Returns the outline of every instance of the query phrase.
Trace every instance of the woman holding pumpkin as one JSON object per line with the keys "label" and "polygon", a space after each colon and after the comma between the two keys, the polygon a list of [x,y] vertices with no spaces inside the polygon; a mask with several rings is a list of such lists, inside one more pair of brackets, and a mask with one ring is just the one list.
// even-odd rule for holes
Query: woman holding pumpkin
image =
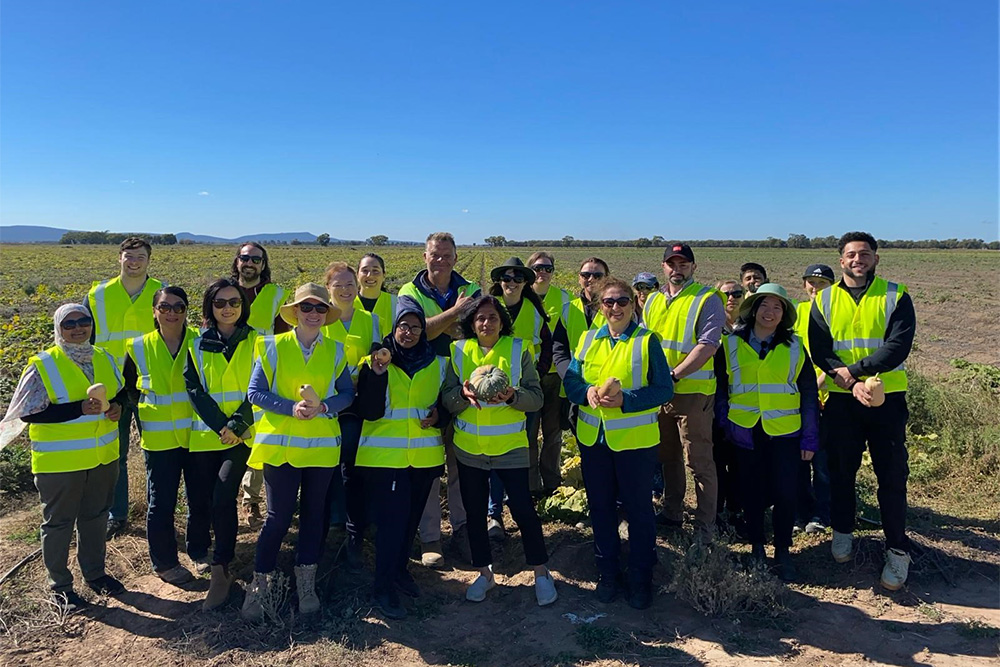
{"label": "woman holding pumpkin", "polygon": [[540,522],[531,499],[528,481],[529,460],[525,413],[537,411],[542,405],[542,391],[529,345],[512,335],[512,322],[506,309],[494,296],[483,296],[474,301],[462,322],[464,338],[451,343],[451,363],[445,379],[443,402],[447,410],[455,415],[455,446],[462,498],[468,514],[467,524],[473,564],[481,573],[466,592],[466,600],[480,602],[495,585],[486,516],[490,473],[496,470],[507,491],[509,509],[521,533],[527,564],[534,568],[536,600],[541,607],[557,600],[553,577],[545,565],[548,559]]}
{"label": "woman holding pumpkin", "polygon": [[338,342],[322,334],[321,329],[337,318],[338,310],[330,303],[326,287],[309,282],[296,290],[292,302],[281,307],[280,317],[294,327],[292,331],[263,339],[258,347],[259,359],[255,365],[248,392],[249,400],[262,411],[248,465],[263,470],[268,513],[257,542],[253,579],[243,605],[242,615],[249,620],[259,620],[263,614],[261,598],[276,567],[277,557],[297,506],[299,510],[299,530],[295,571],[299,610],[303,615],[320,611],[319,599],[315,591],[315,578],[326,526],[327,490],[340,460],[341,432],[336,414],[352,403],[355,393],[344,347]]}
{"label": "woman holding pumpkin", "polygon": [[605,323],[582,336],[564,377],[564,384],[568,399],[576,408],[573,415],[576,436],[580,445],[581,466],[591,514],[598,571],[597,596],[601,602],[612,602],[621,586],[617,503],[619,499],[627,515],[629,528],[628,601],[633,608],[646,609],[652,602],[652,568],[655,563],[655,523],[652,499],[653,474],[657,459],[656,448],[659,442],[657,415],[660,406],[673,398],[673,386],[670,371],[657,335],[634,322],[635,298],[631,286],[622,280],[609,276],[595,291]]}
{"label": "woman holding pumpkin", "polygon": [[717,384],[715,410],[716,422],[736,448],[743,509],[754,560],[765,560],[764,535],[764,515],[768,499],[772,502],[776,572],[783,581],[795,581],[796,571],[789,554],[795,511],[798,472],[801,461],[811,461],[819,443],[818,425],[819,405],[815,372],[803,343],[793,330],[797,310],[779,284],[765,283],[740,305],[738,322],[734,332],[723,337],[723,343],[715,357]]}
{"label": "woman holding pumpkin", "polygon": [[358,391],[355,406],[364,422],[356,460],[356,473],[364,477],[368,508],[376,521],[374,601],[388,618],[399,619],[406,617],[406,609],[401,605],[398,591],[416,598],[421,592],[407,568],[409,553],[433,482],[443,474],[445,455],[440,426],[446,413],[438,404],[448,364],[447,358],[436,355],[426,336],[426,321],[420,305],[411,297],[401,296],[392,331],[383,341],[382,348],[361,361],[358,377]]}

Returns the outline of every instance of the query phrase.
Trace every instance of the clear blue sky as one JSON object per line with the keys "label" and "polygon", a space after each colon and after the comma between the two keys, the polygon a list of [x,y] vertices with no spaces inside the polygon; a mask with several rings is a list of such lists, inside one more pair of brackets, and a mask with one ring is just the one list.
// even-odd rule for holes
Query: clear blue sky
{"label": "clear blue sky", "polygon": [[133,2],[12,0],[3,2],[0,32],[0,222],[86,229],[199,232],[230,236],[267,230],[324,232],[347,239],[382,233],[398,239],[421,239],[430,231],[451,230],[465,243],[498,233],[510,238],[761,237],[793,234],[826,235],[860,227],[886,238],[998,237],[998,14],[992,0],[742,0],[627,2]]}

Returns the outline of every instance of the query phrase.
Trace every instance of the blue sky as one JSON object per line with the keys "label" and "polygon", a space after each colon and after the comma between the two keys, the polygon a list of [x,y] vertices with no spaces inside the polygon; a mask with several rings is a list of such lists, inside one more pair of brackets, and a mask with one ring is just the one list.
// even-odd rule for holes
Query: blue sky
{"label": "blue sky", "polygon": [[86,229],[207,232],[226,237],[268,230],[326,232],[345,239],[383,233],[399,239],[421,239],[430,231],[451,230],[465,243],[498,233],[511,238],[634,238],[639,236],[749,238],[836,234],[859,227],[886,238],[998,237],[998,15],[995,1],[848,0],[469,3],[465,2],[61,2],[14,0],[4,3],[0,28],[0,222]]}

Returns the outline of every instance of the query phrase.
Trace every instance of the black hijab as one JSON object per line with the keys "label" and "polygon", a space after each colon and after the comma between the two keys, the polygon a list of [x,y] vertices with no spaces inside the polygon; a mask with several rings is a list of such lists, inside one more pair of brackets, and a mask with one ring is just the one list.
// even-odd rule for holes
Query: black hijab
{"label": "black hijab", "polygon": [[[419,371],[434,362],[436,356],[433,348],[427,339],[426,326],[426,320],[422,309],[417,301],[406,295],[398,297],[392,333],[384,338],[381,346],[389,349],[392,355],[391,363],[398,367],[411,378]],[[420,338],[414,346],[408,349],[404,348],[397,343],[394,336],[396,330],[402,317],[410,313],[417,317],[422,328]]]}

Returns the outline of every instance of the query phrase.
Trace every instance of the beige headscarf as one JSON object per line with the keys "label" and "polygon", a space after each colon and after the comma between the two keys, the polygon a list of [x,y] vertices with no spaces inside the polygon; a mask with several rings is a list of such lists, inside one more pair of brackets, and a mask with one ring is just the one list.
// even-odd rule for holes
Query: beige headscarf
{"label": "beige headscarf", "polygon": [[[5,416],[0,422],[0,451],[22,432],[27,424],[20,417],[39,413],[50,405],[50,401],[40,374],[32,364],[25,369],[13,394]],[[60,306],[54,314],[54,341],[81,369],[86,377],[92,382],[94,377],[93,355],[94,349],[90,342],[74,344],[67,341],[63,335],[61,325],[64,320],[71,316],[81,317],[90,315],[89,311],[82,304],[73,303]]]}

